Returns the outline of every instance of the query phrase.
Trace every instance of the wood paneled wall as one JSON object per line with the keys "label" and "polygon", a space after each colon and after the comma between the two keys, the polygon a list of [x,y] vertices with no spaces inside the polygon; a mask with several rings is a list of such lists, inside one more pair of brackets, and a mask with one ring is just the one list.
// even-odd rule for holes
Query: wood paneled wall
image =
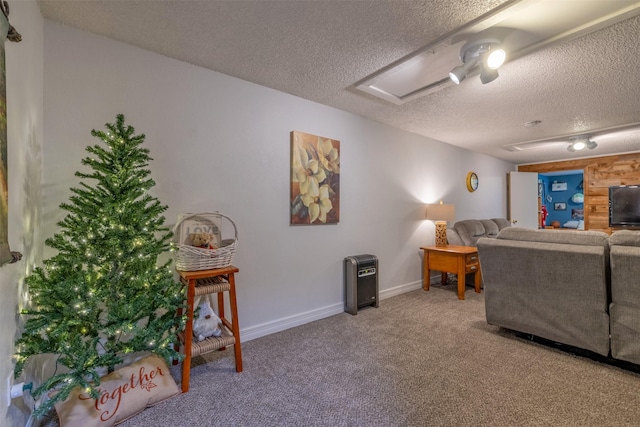
{"label": "wood paneled wall", "polygon": [[584,173],[584,189],[585,229],[603,231],[609,233],[616,230],[608,227],[608,186],[625,185],[633,185],[640,184],[640,153],[628,154],[591,158],[518,166],[518,172],[535,172],[542,173],[583,169]]}

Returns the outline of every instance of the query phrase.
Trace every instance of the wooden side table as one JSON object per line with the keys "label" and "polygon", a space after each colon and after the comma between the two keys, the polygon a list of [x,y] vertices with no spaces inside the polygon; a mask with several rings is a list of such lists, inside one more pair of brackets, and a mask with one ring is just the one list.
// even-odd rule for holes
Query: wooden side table
{"label": "wooden side table", "polygon": [[443,277],[443,282],[446,281],[446,273],[450,273],[457,274],[458,280],[458,299],[465,300],[465,279],[466,273],[475,273],[475,281],[474,285],[476,294],[481,292],[481,274],[477,247],[446,245],[448,246],[436,246],[420,247],[424,251],[423,272],[423,289],[428,292],[430,283],[430,270],[442,271]]}
{"label": "wooden side table", "polygon": [[[187,320],[184,331],[181,335],[180,339],[185,357],[183,361],[182,376],[182,393],[187,392],[189,388],[191,360],[195,356],[216,350],[223,350],[230,345],[234,346],[236,372],[242,372],[242,358],[239,328],[234,274],[240,270],[232,265],[227,267],[209,270],[189,271],[178,271],[182,284],[187,286]],[[193,335],[194,300],[196,295],[204,295],[217,293],[218,315],[223,324],[221,337],[210,337],[200,342],[194,342]],[[224,292],[228,292],[231,315],[230,321],[225,315],[224,300]]]}

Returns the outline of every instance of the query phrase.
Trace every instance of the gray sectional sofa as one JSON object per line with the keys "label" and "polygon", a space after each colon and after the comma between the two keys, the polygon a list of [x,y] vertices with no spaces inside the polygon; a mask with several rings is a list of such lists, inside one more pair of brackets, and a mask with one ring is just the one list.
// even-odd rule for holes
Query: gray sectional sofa
{"label": "gray sectional sofa", "polygon": [[531,230],[513,227],[502,230],[496,238],[479,238],[477,244],[485,292],[486,317],[488,323],[587,350],[617,359],[640,364],[640,265],[640,231],[618,231],[611,235],[595,231]]}

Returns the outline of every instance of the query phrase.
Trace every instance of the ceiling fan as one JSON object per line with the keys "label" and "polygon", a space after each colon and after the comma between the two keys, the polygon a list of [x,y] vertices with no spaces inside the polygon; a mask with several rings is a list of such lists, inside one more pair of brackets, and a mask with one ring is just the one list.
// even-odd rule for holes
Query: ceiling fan
{"label": "ceiling fan", "polygon": [[539,149],[565,145],[568,151],[573,152],[581,151],[585,149],[592,150],[597,147],[599,142],[609,139],[620,139],[632,137],[636,137],[640,138],[640,122],[627,125],[576,134],[567,135],[559,137],[509,144],[502,146],[506,151],[522,151]]}

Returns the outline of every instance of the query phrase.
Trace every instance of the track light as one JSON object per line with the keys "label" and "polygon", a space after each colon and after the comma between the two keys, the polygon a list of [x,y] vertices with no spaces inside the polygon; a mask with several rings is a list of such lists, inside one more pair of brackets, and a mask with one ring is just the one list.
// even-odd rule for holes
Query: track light
{"label": "track light", "polygon": [[486,65],[491,69],[496,69],[500,67],[504,62],[506,58],[506,54],[505,50],[499,47],[496,47],[488,53],[486,61]]}
{"label": "track light", "polygon": [[484,38],[484,39],[469,41],[462,46],[460,53],[460,58],[464,65],[455,67],[449,74],[450,79],[456,84],[459,84],[474,67],[479,63],[481,68],[481,80],[483,84],[489,83],[498,77],[497,68],[503,64],[506,58],[506,52],[500,46],[500,40],[493,38]]}
{"label": "track light", "polygon": [[593,149],[597,147],[597,143],[591,140],[589,136],[579,136],[570,138],[571,144],[567,148],[568,151],[573,152],[581,150],[585,148],[589,149]]}
{"label": "track light", "polygon": [[499,75],[497,69],[492,69],[481,64],[481,72],[480,77],[482,84],[486,84],[491,82],[496,79]]}
{"label": "track light", "polygon": [[449,74],[450,79],[456,84],[458,84],[465,79],[469,71],[478,63],[478,58],[470,60],[462,65],[455,67]]}

